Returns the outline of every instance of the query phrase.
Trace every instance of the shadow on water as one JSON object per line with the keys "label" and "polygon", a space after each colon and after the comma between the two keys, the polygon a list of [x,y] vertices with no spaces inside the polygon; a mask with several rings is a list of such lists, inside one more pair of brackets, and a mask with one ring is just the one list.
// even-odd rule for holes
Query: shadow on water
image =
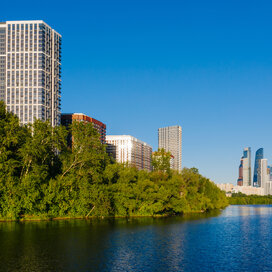
{"label": "shadow on water", "polygon": [[182,216],[168,217],[156,217],[112,218],[81,220],[44,221],[36,222],[12,222],[0,223],[0,271],[121,271],[161,271],[160,266],[167,271],[181,271],[186,270],[186,263],[190,260],[191,252],[196,246],[199,240],[197,235],[209,235],[209,239],[213,239],[215,231],[208,226],[214,225],[215,217],[221,214],[220,210],[211,212],[187,214]]}
{"label": "shadow on water", "polygon": [[183,222],[195,220],[202,220],[218,216],[221,214],[221,210],[215,210],[206,212],[198,213],[190,213],[178,216],[160,217],[138,217],[116,218],[109,217],[104,218],[76,219],[58,220],[46,221],[33,221],[11,222],[0,222],[0,232],[17,231],[32,230],[38,229],[45,230],[53,229],[64,228],[72,229],[78,227],[82,227],[82,225],[87,225],[91,228],[101,228],[105,227],[108,229],[117,227],[120,228],[124,227],[125,228],[129,227],[134,228],[143,227],[154,224],[157,226]]}
{"label": "shadow on water", "polygon": [[271,234],[272,224],[272,206],[229,206],[223,212],[217,211],[202,213],[187,214],[183,216],[153,218],[149,217],[119,218],[115,219],[111,218],[82,220],[46,221],[37,222],[12,222],[0,223],[0,271],[24,272],[31,271],[141,271],[149,272],[154,271],[272,271],[272,238]]}

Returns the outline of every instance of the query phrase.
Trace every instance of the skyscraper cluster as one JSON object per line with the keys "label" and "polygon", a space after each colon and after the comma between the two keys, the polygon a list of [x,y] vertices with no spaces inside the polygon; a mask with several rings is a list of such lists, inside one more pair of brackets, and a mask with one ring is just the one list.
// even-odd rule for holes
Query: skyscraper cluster
{"label": "skyscraper cluster", "polygon": [[[139,140],[129,135],[110,135],[106,136],[106,125],[99,121],[82,113],[77,113],[61,114],[61,47],[62,39],[61,35],[44,22],[40,20],[32,20],[30,21],[9,21],[0,23],[0,100],[4,101],[8,110],[18,116],[21,124],[33,123],[37,119],[44,121],[49,121],[52,126],[57,126],[61,124],[66,126],[70,125],[75,121],[87,122],[92,123],[100,134],[100,139],[103,144],[107,144],[107,151],[119,162],[126,162],[135,166],[139,169],[146,169],[150,171],[152,167],[151,163],[152,147],[146,143]],[[182,130],[180,126],[171,126],[158,129],[158,144],[159,148],[163,148],[171,153],[171,168],[181,171],[182,155]]]}
{"label": "skyscraper cluster", "polygon": [[239,176],[237,181],[237,185],[242,186],[250,186],[259,188],[263,188],[264,194],[272,194],[272,168],[268,165],[268,161],[264,157],[264,149],[260,148],[256,151],[255,158],[254,169],[253,180],[252,182],[251,175],[251,149],[252,148],[248,147],[243,149],[243,155],[240,162],[239,169]]}

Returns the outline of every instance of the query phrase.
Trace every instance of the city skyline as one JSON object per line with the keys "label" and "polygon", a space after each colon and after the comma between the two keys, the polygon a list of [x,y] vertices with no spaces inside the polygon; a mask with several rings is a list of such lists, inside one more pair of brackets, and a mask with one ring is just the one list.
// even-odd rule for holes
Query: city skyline
{"label": "city skyline", "polygon": [[[180,3],[175,1],[165,6],[163,1],[136,2],[130,5],[122,1],[96,3],[98,2],[83,3],[84,9],[80,6],[73,8],[65,7],[73,13],[73,25],[68,11],[59,15],[63,2],[55,3],[57,8],[53,10],[48,6],[40,9],[31,1],[28,7],[16,0],[17,9],[10,9],[8,3],[3,3],[0,21],[41,19],[62,34],[63,38],[62,66],[63,70],[62,101],[62,112],[82,112],[106,123],[109,134],[130,134],[147,142],[156,150],[158,145],[156,132],[159,127],[181,124],[184,130],[183,141],[183,167],[196,167],[205,175],[217,183],[230,182],[235,183],[237,176],[237,160],[243,147],[250,145],[254,151],[260,146],[265,147],[267,160],[272,161],[272,148],[269,137],[269,129],[264,133],[256,133],[266,128],[269,121],[269,102],[271,98],[271,37],[267,35],[271,21],[269,10],[271,3],[264,1],[258,3],[248,2],[246,6],[233,1],[224,4],[213,1],[206,3],[197,0],[198,9],[194,3]],[[262,97],[262,107],[255,104]],[[241,122],[241,116],[248,116]]]}

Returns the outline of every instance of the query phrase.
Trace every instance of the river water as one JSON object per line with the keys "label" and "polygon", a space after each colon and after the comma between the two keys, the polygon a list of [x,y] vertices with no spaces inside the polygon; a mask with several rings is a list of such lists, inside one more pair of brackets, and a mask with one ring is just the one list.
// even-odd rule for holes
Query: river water
{"label": "river water", "polygon": [[55,221],[49,222],[0,223],[0,271],[135,271],[272,271],[272,206],[267,205],[259,206],[230,206],[220,213],[206,214],[183,217],[161,218],[112,219]]}

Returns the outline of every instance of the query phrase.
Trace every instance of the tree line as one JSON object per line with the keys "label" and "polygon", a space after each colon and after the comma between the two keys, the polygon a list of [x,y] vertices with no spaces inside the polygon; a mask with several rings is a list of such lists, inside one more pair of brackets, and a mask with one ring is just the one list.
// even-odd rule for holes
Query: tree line
{"label": "tree line", "polygon": [[[31,125],[20,125],[18,117],[7,111],[4,103],[0,101],[0,219],[23,219],[67,217],[112,216],[150,216],[171,215],[225,208],[228,204],[225,195],[213,182],[199,174],[197,169],[183,169],[181,173],[170,170],[169,153],[159,149],[153,156],[154,171],[137,170],[134,166],[117,163],[107,155],[105,147],[100,141],[98,132],[90,123],[74,122],[69,129],[62,126],[52,127],[49,123],[37,120]],[[72,133],[72,145],[66,144]]]}
{"label": "tree line", "polygon": [[240,193],[233,193],[231,197],[228,198],[229,202],[229,204],[234,205],[253,205],[268,204],[272,204],[272,196],[270,195],[265,196],[255,195],[246,195],[239,192]]}

